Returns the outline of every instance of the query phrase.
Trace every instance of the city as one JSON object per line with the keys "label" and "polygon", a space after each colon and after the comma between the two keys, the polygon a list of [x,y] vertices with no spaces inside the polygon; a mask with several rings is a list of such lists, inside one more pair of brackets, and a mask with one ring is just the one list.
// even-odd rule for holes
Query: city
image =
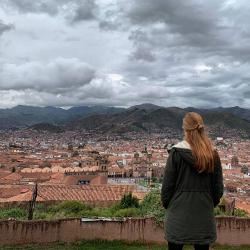
{"label": "city", "polygon": [[[129,189],[140,201],[152,189],[156,189],[155,183],[161,183],[168,155],[167,146],[176,143],[179,139],[164,139],[163,135],[151,134],[138,135],[134,134],[110,138],[87,133],[71,132],[59,133],[39,132],[32,130],[25,130],[1,133],[1,146],[0,158],[1,164],[0,175],[1,195],[0,199],[1,205],[29,201],[35,184],[38,183],[38,194],[37,201],[51,202],[55,201],[78,200],[91,204],[109,205],[119,200]],[[223,169],[225,192],[224,196],[228,203],[235,200],[235,207],[250,213],[250,140],[235,138],[225,139],[218,136],[213,142],[219,153]],[[106,195],[100,195],[98,190],[106,191]],[[77,195],[74,189],[76,185],[78,187]],[[60,195],[63,189],[65,193]],[[80,194],[82,189],[82,197]],[[172,135],[165,136],[166,138]]]}

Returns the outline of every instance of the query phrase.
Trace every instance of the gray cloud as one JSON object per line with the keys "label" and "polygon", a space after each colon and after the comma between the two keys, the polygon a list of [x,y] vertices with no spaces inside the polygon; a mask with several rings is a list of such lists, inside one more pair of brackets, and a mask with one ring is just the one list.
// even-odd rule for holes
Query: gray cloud
{"label": "gray cloud", "polygon": [[[231,1],[233,0],[211,1],[188,0],[184,1],[164,0],[123,1],[103,0],[94,1],[88,0],[81,1],[73,0],[2,0],[0,8],[4,20],[15,25],[15,29],[6,36],[1,36],[0,83],[1,105],[5,106],[17,104],[50,105],[66,106],[84,104],[99,104],[127,106],[143,102],[152,102],[156,104],[168,106],[194,106],[198,107],[227,106],[238,106],[250,107],[249,83],[250,51],[250,27],[249,18],[250,4],[248,0]],[[0,34],[9,28],[0,24]]]}
{"label": "gray cloud", "polygon": [[211,31],[213,26],[216,26],[216,17],[214,14],[214,7],[220,7],[220,4],[216,1],[212,1],[208,4],[206,4],[206,9],[202,2],[198,1],[187,1],[177,2],[173,0],[166,1],[162,0],[156,0],[154,1],[146,0],[142,3],[135,0],[131,0],[130,8],[128,8],[127,15],[133,23],[138,24],[147,24],[155,22],[164,22],[173,26],[178,32],[183,33],[207,33]]}
{"label": "gray cloud", "polygon": [[[37,13],[42,12],[46,13],[50,15],[54,15],[58,13],[58,11],[61,7],[60,2],[56,0],[55,1],[41,0],[32,1],[28,0],[21,0],[23,1],[17,0],[2,0],[2,5],[3,3],[5,7],[9,8],[13,8],[22,13]],[[63,0],[62,0],[61,4],[62,4],[69,1]]]}
{"label": "gray cloud", "polygon": [[45,64],[38,62],[27,62],[20,65],[12,64],[4,64],[0,76],[0,90],[25,90],[29,89],[39,91],[43,91],[48,93],[59,94],[71,91],[76,89],[89,83],[95,76],[95,71],[89,66],[85,63],[80,61],[77,59],[70,59],[58,58],[53,61],[49,63]]}
{"label": "gray cloud", "polygon": [[155,61],[155,57],[151,51],[150,52],[150,48],[148,48],[138,47],[134,52],[132,52],[131,56],[130,54],[130,58],[133,60],[134,59],[138,61],[142,60],[143,61],[151,62]]}
{"label": "gray cloud", "polygon": [[95,15],[95,11],[97,11],[97,6],[94,0],[86,0],[78,6],[77,7],[73,16],[72,21],[73,23],[76,22],[90,20],[92,20],[96,18]]}
{"label": "gray cloud", "polygon": [[60,13],[68,19],[73,23],[81,21],[86,21],[91,20],[96,18],[94,13],[97,9],[98,6],[96,5],[95,0],[85,0],[81,1],[75,0],[38,0],[34,1],[28,0],[3,0],[4,7],[8,10],[14,9],[23,14],[28,13],[45,13],[51,16],[59,15]]}
{"label": "gray cloud", "polygon": [[14,28],[14,25],[10,24],[5,24],[0,18],[0,35],[1,35],[5,32],[10,30]]}
{"label": "gray cloud", "polygon": [[[234,3],[234,8],[227,3],[230,1],[210,1],[206,4],[200,1],[192,0],[179,2],[172,0],[168,1],[160,0],[153,1],[147,0],[142,4],[134,0],[126,11],[126,15],[131,24],[137,25],[146,33],[147,39],[143,40],[144,43],[148,43],[157,48],[173,48],[178,47],[180,53],[184,54],[183,50],[194,49],[194,55],[198,55],[202,54],[227,56],[237,59],[248,60],[250,45],[247,44],[250,38],[248,30],[249,26],[248,22],[244,22],[239,25],[239,19],[243,19],[241,15],[245,16],[249,10],[248,5],[245,1],[238,1]],[[142,36],[132,37],[141,42]],[[241,37],[241,41],[237,40]],[[247,5],[246,9],[243,8]]]}

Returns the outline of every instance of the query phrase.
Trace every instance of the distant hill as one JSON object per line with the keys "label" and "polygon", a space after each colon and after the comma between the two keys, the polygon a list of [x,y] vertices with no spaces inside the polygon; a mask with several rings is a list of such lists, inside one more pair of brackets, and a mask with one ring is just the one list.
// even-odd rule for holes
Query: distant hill
{"label": "distant hill", "polygon": [[194,111],[203,115],[205,122],[209,128],[211,134],[215,136],[233,136],[235,133],[241,136],[250,138],[250,109],[246,109],[238,107],[226,108],[202,109],[190,107],[184,109],[176,107],[162,107],[148,103],[136,105],[126,109],[122,108],[99,106],[90,107],[86,106],[73,107],[67,110],[61,108],[49,107],[17,106],[11,109],[0,109],[0,129],[6,129],[31,128],[36,130],[55,131],[62,129],[65,130],[84,130],[105,133],[123,133],[133,131],[141,131],[149,133],[154,132],[169,132],[175,134],[181,133],[182,129],[182,120],[186,112],[190,111]]}
{"label": "distant hill", "polygon": [[250,109],[247,109],[241,108],[237,106],[229,108],[221,108],[213,109],[213,111],[222,112],[227,112],[235,115],[236,116],[237,116],[250,122]]}
{"label": "distant hill", "polygon": [[[134,131],[147,132],[170,132],[173,134],[180,134],[182,131],[182,120],[185,114],[188,110],[175,107],[166,108],[160,107],[156,109],[146,109],[139,107],[133,107],[122,112],[111,115],[96,115],[76,120],[67,124],[66,129],[75,130],[89,130],[104,133],[122,133]],[[227,112],[213,111],[202,112],[205,122],[208,127],[211,134],[215,136],[222,136],[224,137],[237,135],[242,137],[249,138],[250,136],[250,122],[235,115]]]}
{"label": "distant hill", "polygon": [[53,124],[57,122],[58,123],[62,122],[67,120],[67,116],[66,111],[60,108],[50,107],[43,107],[45,108],[40,107],[24,106],[20,105],[10,109],[0,109],[0,129],[7,129],[13,127],[27,127],[37,123],[51,123]]}
{"label": "distant hill", "polygon": [[33,125],[28,128],[29,129],[37,131],[41,131],[53,133],[60,133],[64,132],[63,128],[62,127],[47,123],[40,123]]}
{"label": "distant hill", "polygon": [[164,107],[156,105],[149,103],[142,103],[144,104],[141,104],[133,106],[132,105],[129,109],[128,107],[129,110],[136,109],[152,110],[156,110],[161,108],[165,108]]}
{"label": "distant hill", "polygon": [[96,106],[91,107],[87,106],[73,107],[67,110],[61,108],[51,107],[40,107],[26,106],[20,105],[9,109],[0,109],[0,129],[23,128],[31,126],[38,123],[50,123],[56,125],[61,125],[72,120],[79,118],[86,117],[90,115],[97,114],[111,114],[122,111],[124,109],[112,107]]}
{"label": "distant hill", "polygon": [[235,106],[236,107],[231,107],[225,108],[221,107],[210,109],[200,109],[191,107],[185,108],[185,110],[190,111],[198,112],[202,114],[211,112],[226,113],[224,112],[232,114],[238,117],[248,121],[250,122],[250,109],[246,109]]}

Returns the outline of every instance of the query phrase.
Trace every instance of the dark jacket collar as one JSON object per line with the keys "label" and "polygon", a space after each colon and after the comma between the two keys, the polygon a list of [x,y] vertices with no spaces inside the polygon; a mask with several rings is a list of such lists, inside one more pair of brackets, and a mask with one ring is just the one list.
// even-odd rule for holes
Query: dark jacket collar
{"label": "dark jacket collar", "polygon": [[180,157],[186,162],[190,165],[194,166],[195,164],[195,160],[192,153],[191,148],[189,144],[186,140],[184,140],[180,142],[173,146],[172,149],[179,153]]}

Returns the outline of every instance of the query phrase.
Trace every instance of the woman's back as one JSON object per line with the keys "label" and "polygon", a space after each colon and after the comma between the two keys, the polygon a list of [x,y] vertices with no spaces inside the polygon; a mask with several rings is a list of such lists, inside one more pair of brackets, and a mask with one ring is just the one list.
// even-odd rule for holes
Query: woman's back
{"label": "woman's back", "polygon": [[[161,192],[162,204],[167,210],[167,217],[165,223],[165,237],[172,247],[176,244],[190,244],[206,246],[207,250],[209,244],[215,241],[217,236],[216,231],[216,227],[214,213],[214,207],[218,204],[223,193],[223,181],[221,163],[218,153],[213,149],[212,142],[205,133],[203,119],[198,113],[191,112],[186,114],[183,120],[183,127],[185,134],[185,140],[179,143],[172,148],[169,154],[165,170]],[[182,249],[182,245],[177,249]]]}
{"label": "woman's back", "polygon": [[166,238],[168,241],[180,244],[209,244],[216,240],[216,229],[213,209],[218,200],[213,194],[217,193],[217,197],[221,196],[223,192],[223,186],[218,190],[214,192],[215,188],[213,185],[215,176],[219,176],[217,170],[221,169],[219,158],[216,164],[214,173],[199,173],[195,167],[195,160],[189,147],[187,142],[178,143],[170,152],[162,187],[162,202],[165,208],[167,208],[167,218],[165,226]]}
{"label": "woman's back", "polygon": [[178,173],[178,177],[176,181],[176,190],[179,191],[209,191],[210,187],[210,179],[208,174],[204,173],[198,174],[198,172],[196,168],[195,167],[195,160],[192,154],[191,150],[188,146],[188,142],[184,141],[180,143],[179,143],[172,148],[172,152],[170,153],[174,154],[174,160],[176,170]]}

